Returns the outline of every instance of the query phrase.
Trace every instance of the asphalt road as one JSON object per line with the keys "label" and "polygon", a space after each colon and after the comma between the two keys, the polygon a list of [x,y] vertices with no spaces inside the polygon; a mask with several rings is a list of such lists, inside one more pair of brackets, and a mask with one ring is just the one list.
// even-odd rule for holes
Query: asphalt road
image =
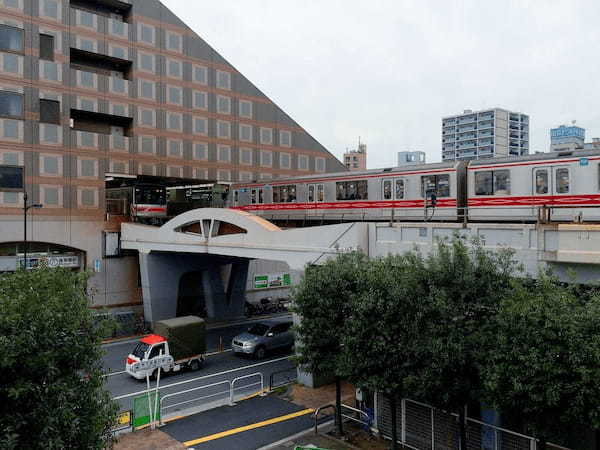
{"label": "asphalt road", "polygon": [[[212,328],[207,330],[207,352],[213,352],[218,350],[220,341],[222,340],[224,349],[231,348],[231,340],[237,335],[247,330],[251,324],[264,319],[257,318],[249,320],[243,324],[225,326],[217,328]],[[136,344],[137,340],[129,340],[129,341],[107,344],[103,346],[106,352],[103,358],[103,369],[107,373],[124,371],[126,357],[132,351]],[[282,318],[291,318],[291,315],[287,316],[282,316]]]}

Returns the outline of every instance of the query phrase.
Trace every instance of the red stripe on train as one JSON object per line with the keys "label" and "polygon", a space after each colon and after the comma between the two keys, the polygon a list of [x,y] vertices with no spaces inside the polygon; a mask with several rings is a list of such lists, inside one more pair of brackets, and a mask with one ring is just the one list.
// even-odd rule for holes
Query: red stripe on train
{"label": "red stripe on train", "polygon": [[574,195],[552,196],[522,196],[500,197],[468,198],[468,207],[500,207],[504,206],[508,207],[513,206],[540,206],[547,205],[549,206],[572,205],[576,206],[581,205],[596,205],[600,206],[600,194],[591,194],[587,195]]}
{"label": "red stripe on train", "polygon": [[[423,200],[417,200],[413,201],[369,201],[343,202],[307,203],[273,204],[257,204],[230,208],[247,211],[257,211],[276,210],[280,211],[295,210],[324,209],[334,210],[335,209],[379,209],[402,208],[423,208],[424,204]],[[456,199],[451,199],[440,199],[437,203],[438,208],[456,208]]]}

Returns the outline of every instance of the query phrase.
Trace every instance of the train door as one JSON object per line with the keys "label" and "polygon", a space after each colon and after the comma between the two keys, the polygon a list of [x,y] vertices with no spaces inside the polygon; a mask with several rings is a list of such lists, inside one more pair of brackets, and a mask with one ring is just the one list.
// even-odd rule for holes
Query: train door
{"label": "train door", "polygon": [[549,167],[541,167],[533,169],[533,195],[537,197],[547,196],[551,196],[553,191],[552,186],[552,178],[551,173],[552,169]]}
{"label": "train door", "polygon": [[324,184],[308,184],[308,190],[307,201],[310,203],[320,203],[324,201]]}

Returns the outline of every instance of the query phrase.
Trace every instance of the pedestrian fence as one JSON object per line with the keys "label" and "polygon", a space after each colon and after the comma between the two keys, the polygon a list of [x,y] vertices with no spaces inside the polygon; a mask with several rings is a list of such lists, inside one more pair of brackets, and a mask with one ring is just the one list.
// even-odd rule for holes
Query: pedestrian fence
{"label": "pedestrian fence", "polygon": [[[342,415],[342,419],[348,421],[352,421],[360,424],[366,427],[370,427],[372,425],[370,416],[366,412],[350,406],[349,405],[341,404]],[[331,409],[334,415],[336,408],[334,404],[328,404],[320,407],[316,409],[313,416],[314,420],[314,426],[315,434],[318,434],[318,422],[322,412]]]}
{"label": "pedestrian fence", "polygon": [[[158,412],[162,415],[163,411],[168,415],[174,412],[177,406],[182,407],[187,404],[192,408],[198,406],[198,402],[209,400],[220,396],[224,398],[222,404],[232,404],[242,396],[246,396],[258,393],[262,395],[266,390],[263,374],[259,372],[244,376],[237,377],[232,380],[224,380],[210,384],[216,392],[205,392],[209,385],[205,385],[168,394],[164,391],[169,391],[179,386],[189,386],[199,382],[209,380],[242,371],[290,359],[286,356],[224,371],[167,384],[159,384],[160,397]],[[147,393],[156,393],[156,388],[150,388],[113,397],[120,405],[120,414],[124,415],[128,411],[133,411],[135,399],[143,395],[147,400]],[[164,399],[176,399],[179,394],[199,395],[198,397],[182,399],[175,406],[169,402],[165,403]],[[248,383],[241,381],[255,377],[256,381]],[[119,426],[119,430],[126,428],[126,426]],[[220,406],[215,399],[215,407]],[[200,395],[204,391],[205,395]]]}
{"label": "pedestrian fence", "polygon": [[[397,414],[397,433],[401,443],[404,447],[416,450],[458,450],[459,429],[458,422],[458,414],[450,413],[410,399],[404,399],[400,402]],[[467,418],[466,432],[467,436],[467,450],[536,450],[538,442],[535,437],[529,436],[471,418]],[[391,438],[391,414],[389,402],[383,395],[377,393],[377,428],[384,437]],[[570,450],[555,444],[547,443],[547,449],[552,450]]]}
{"label": "pedestrian fence", "polygon": [[290,367],[292,368],[285,369],[278,371],[272,372],[269,377],[269,391],[271,391],[275,388],[288,385],[292,383],[297,380],[298,372],[296,367]]}

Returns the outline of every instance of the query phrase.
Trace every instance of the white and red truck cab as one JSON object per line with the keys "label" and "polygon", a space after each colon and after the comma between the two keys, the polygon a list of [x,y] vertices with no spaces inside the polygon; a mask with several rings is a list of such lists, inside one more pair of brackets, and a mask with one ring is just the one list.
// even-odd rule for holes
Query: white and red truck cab
{"label": "white and red truck cab", "polygon": [[201,318],[194,316],[187,316],[156,322],[154,326],[155,331],[161,334],[153,334],[141,338],[135,348],[126,358],[125,371],[135,378],[140,380],[149,376],[153,377],[157,374],[159,367],[165,372],[176,372],[186,368],[193,370],[199,370],[204,360],[203,353],[205,349],[205,331],[204,322]]}

